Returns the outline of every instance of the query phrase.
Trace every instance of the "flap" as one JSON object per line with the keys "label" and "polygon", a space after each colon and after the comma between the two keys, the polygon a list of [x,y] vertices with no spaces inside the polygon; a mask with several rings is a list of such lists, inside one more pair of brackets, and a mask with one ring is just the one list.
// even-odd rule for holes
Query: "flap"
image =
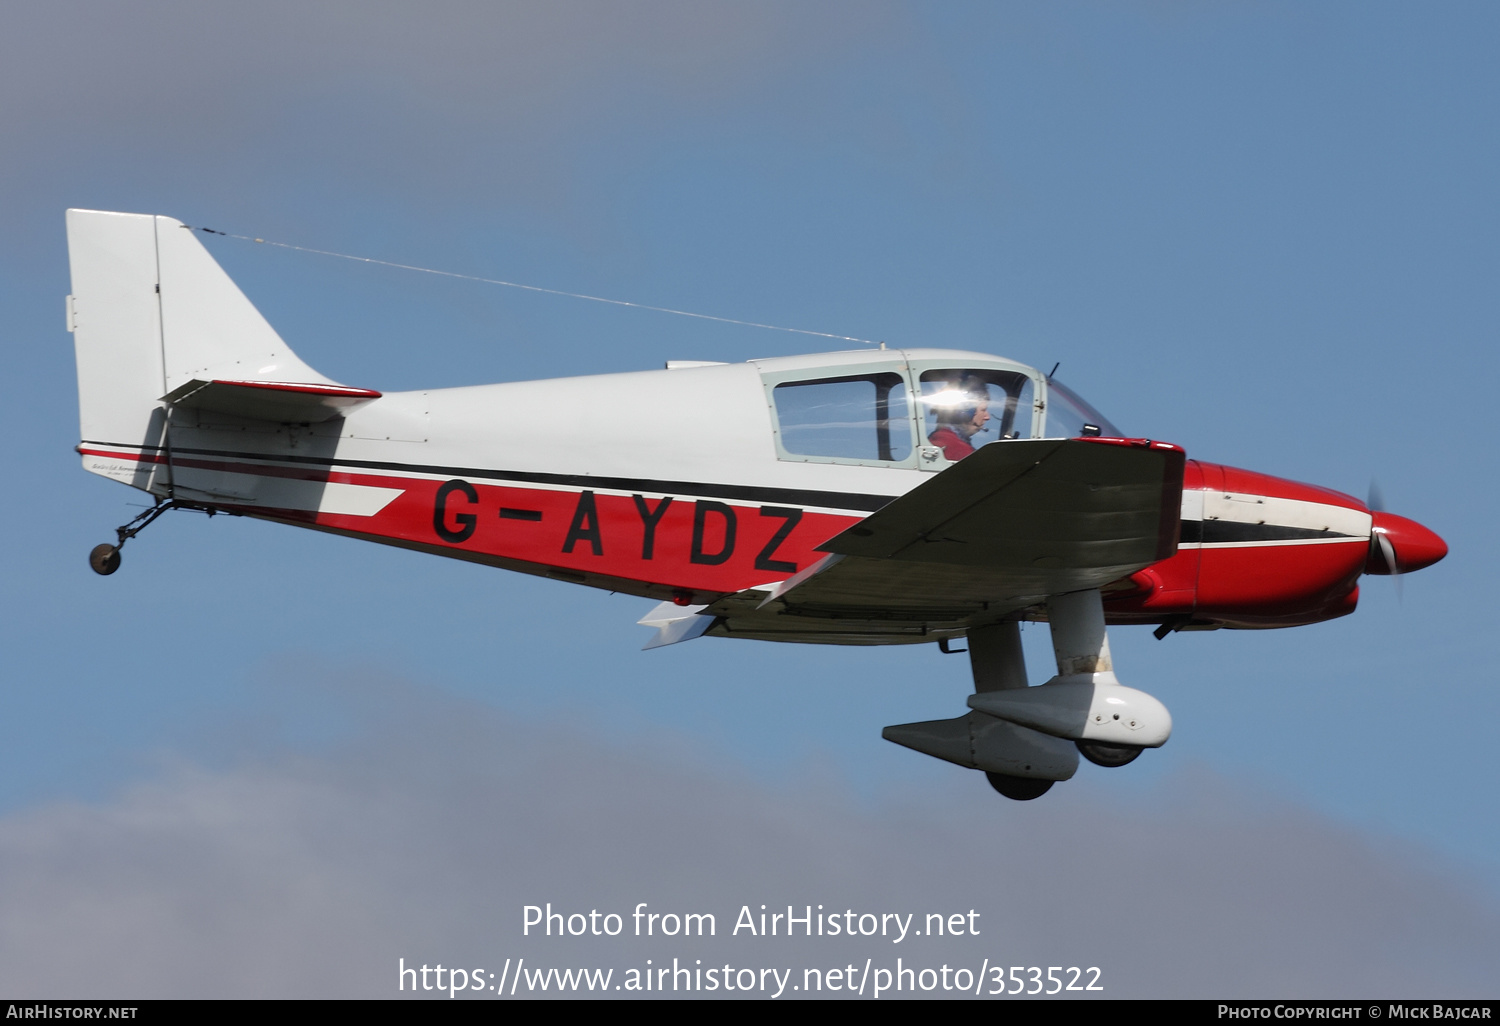
{"label": "flap", "polygon": [[344,416],[356,408],[381,397],[378,391],[331,384],[191,379],[163,397],[163,401],[178,407],[198,409],[281,423],[316,423]]}

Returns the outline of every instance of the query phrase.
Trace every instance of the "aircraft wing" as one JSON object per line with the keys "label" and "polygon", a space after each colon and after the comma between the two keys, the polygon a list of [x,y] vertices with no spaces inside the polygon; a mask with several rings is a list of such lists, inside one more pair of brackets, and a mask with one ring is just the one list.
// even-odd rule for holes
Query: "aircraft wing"
{"label": "aircraft wing", "polygon": [[1044,439],[991,443],[819,546],[831,555],[777,586],[724,598],[706,611],[720,618],[709,634],[784,640],[882,644],[929,641],[1046,601],[1046,596],[1103,586],[1173,554],[1177,546],[1185,453],[1177,446],[1145,440],[1101,439]]}

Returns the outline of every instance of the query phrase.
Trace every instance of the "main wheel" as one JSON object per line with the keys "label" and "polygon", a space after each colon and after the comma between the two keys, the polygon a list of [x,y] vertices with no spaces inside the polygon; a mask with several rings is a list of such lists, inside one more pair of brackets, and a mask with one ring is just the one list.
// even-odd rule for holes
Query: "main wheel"
{"label": "main wheel", "polygon": [[1055,781],[1050,780],[1020,777],[992,772],[986,772],[986,776],[991,786],[1002,795],[1013,800],[1024,801],[1036,799],[1048,791]]}
{"label": "main wheel", "polygon": [[1141,747],[1111,744],[1094,741],[1079,740],[1074,743],[1081,754],[1089,761],[1099,766],[1112,768],[1126,765],[1135,760],[1143,751]]}
{"label": "main wheel", "polygon": [[93,548],[89,556],[89,564],[95,573],[102,575],[111,575],[120,567],[121,557],[118,547],[104,543]]}

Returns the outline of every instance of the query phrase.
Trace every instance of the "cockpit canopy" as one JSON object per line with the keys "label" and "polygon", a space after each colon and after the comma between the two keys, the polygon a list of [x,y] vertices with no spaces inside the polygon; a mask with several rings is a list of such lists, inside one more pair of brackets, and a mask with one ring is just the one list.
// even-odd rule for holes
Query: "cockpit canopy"
{"label": "cockpit canopy", "polygon": [[941,468],[994,441],[1045,437],[1120,436],[1120,431],[1077,394],[1030,367],[978,354],[937,349],[827,355],[827,366],[816,367],[814,357],[759,362],[775,421],[778,456],[784,460]]}
{"label": "cockpit canopy", "polygon": [[1125,437],[1122,432],[1079,395],[1054,378],[1048,380],[1049,394],[1047,416],[1048,433],[1040,437]]}

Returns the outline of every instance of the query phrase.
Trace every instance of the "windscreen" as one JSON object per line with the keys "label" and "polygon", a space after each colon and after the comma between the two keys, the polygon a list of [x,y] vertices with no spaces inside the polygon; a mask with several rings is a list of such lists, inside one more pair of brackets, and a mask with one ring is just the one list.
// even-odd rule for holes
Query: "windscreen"
{"label": "windscreen", "polygon": [[1086,401],[1054,378],[1048,381],[1048,398],[1044,436],[1054,438],[1087,437],[1091,436],[1124,437],[1123,433]]}

